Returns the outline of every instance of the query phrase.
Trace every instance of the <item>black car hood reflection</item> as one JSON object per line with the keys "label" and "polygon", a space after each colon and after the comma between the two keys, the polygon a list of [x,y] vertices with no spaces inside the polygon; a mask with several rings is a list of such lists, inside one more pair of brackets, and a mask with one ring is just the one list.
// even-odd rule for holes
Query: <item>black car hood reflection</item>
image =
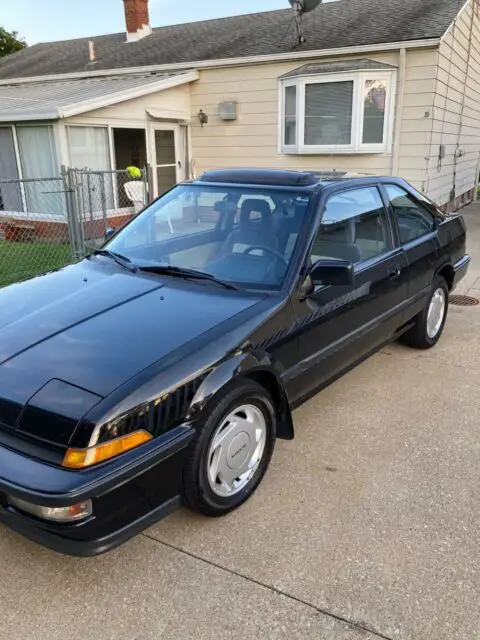
{"label": "black car hood reflection", "polygon": [[0,390],[8,389],[10,398],[23,403],[43,385],[52,379],[60,379],[102,396],[106,395],[149,365],[212,328],[253,306],[264,296],[252,296],[222,289],[208,283],[186,282],[172,278],[130,273],[107,263],[85,260],[60,271],[0,290]]}

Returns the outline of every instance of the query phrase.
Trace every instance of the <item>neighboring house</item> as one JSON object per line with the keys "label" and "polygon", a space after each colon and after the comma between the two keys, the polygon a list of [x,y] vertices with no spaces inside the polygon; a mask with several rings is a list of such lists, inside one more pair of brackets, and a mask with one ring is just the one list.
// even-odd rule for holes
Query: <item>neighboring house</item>
{"label": "neighboring house", "polygon": [[[306,40],[299,44],[291,9],[153,29],[148,24],[148,0],[124,0],[128,33],[35,45],[0,61],[0,179],[58,176],[61,165],[106,170],[147,163],[152,169],[151,197],[193,174],[216,167],[252,166],[345,171],[401,175],[439,203],[454,209],[473,199],[480,167],[480,0],[341,0],[325,4],[303,17],[301,28]],[[1,214],[41,219],[45,212],[31,183],[25,189],[3,184],[0,199]],[[64,216],[60,199],[52,195],[47,213]],[[112,216],[119,204],[113,195],[107,208]]]}

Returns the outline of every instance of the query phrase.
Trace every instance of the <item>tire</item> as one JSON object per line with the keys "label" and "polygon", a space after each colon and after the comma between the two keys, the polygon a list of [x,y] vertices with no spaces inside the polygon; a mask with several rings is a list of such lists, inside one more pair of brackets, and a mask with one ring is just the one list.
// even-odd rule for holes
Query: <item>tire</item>
{"label": "tire", "polygon": [[[449,288],[445,279],[441,276],[437,276],[433,281],[430,295],[427,303],[423,311],[416,316],[414,325],[402,338],[402,342],[407,345],[414,348],[427,350],[435,346],[439,340],[443,332],[448,314],[449,296]],[[429,323],[429,312],[436,299],[438,304],[439,297],[443,299],[443,304],[438,312],[440,315],[436,318],[436,322]]]}
{"label": "tire", "polygon": [[[266,389],[254,381],[244,380],[233,384],[225,395],[214,402],[188,450],[183,471],[183,500],[191,509],[210,517],[220,517],[236,509],[250,497],[259,485],[268,468],[274,448],[276,432],[276,420],[272,399]],[[245,469],[245,476],[241,475],[236,479],[232,477]],[[245,468],[248,463],[252,466],[249,470]]]}

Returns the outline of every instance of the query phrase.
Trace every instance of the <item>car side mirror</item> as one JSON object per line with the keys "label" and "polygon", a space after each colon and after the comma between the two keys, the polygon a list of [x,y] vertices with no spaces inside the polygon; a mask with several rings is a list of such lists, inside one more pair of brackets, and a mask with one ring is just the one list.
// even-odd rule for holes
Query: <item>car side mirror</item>
{"label": "car side mirror", "polygon": [[347,286],[352,285],[354,281],[354,266],[351,262],[343,260],[328,260],[323,259],[316,262],[312,267],[309,273],[309,277],[314,285]]}
{"label": "car side mirror", "polygon": [[116,232],[116,229],[110,227],[106,229],[105,237],[108,239],[112,237]]}

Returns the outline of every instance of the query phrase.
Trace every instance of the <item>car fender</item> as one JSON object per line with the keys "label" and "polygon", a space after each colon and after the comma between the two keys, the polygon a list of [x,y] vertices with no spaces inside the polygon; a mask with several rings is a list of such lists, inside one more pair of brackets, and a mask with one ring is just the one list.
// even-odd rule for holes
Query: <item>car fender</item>
{"label": "car fender", "polygon": [[247,378],[254,380],[266,388],[272,396],[277,419],[277,437],[281,439],[292,440],[294,436],[293,420],[288,399],[277,368],[272,360],[270,355],[266,353],[243,353],[232,356],[225,360],[209,373],[198,389],[190,406],[188,418],[193,421],[201,421],[201,416],[205,414],[216,400],[224,394],[230,386],[240,379]]}

